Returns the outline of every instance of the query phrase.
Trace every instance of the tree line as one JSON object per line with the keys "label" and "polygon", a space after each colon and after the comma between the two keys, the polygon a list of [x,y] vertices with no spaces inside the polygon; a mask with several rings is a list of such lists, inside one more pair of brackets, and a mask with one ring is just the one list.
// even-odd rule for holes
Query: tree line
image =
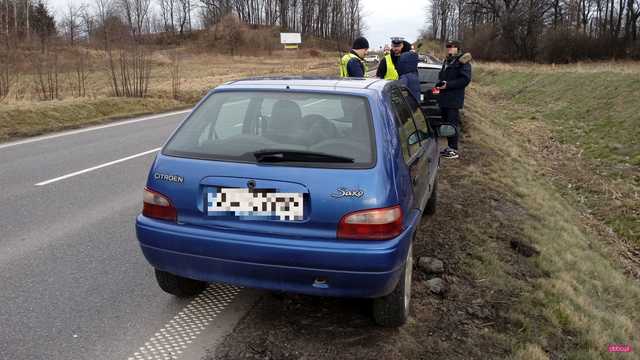
{"label": "tree line", "polygon": [[[44,0],[0,0],[0,100],[6,97],[19,76],[24,72],[34,76],[40,99],[45,100],[60,98],[60,73],[74,74],[73,94],[80,97],[85,96],[87,79],[91,71],[106,71],[111,85],[111,91],[114,96],[143,97],[147,95],[151,70],[151,58],[155,50],[178,46],[197,38],[210,38],[208,45],[217,51],[234,54],[242,41],[253,41],[246,46],[271,52],[279,44],[277,32],[301,32],[303,36],[326,40],[344,47],[362,33],[364,27],[361,0],[96,0],[79,5],[70,3],[55,16]],[[179,74],[179,64],[172,63],[170,74]],[[249,37],[242,34],[253,29],[255,34]],[[171,56],[172,61],[179,62],[179,56]],[[175,78],[171,83],[180,84]],[[100,62],[99,70],[94,62]]]}
{"label": "tree line", "polygon": [[362,33],[364,29],[363,14],[363,8],[360,0],[221,0],[200,0],[201,5],[200,12],[205,27],[217,23],[225,16],[229,14],[236,14],[242,22],[253,25],[278,26],[286,31],[296,32],[324,39],[339,40],[350,42]]}
{"label": "tree line", "polygon": [[21,41],[36,33],[43,35],[61,35],[71,43],[97,36],[105,21],[115,21],[123,23],[134,37],[147,33],[168,33],[183,35],[191,32],[195,29],[206,29],[216,25],[225,17],[231,15],[247,25],[278,27],[283,31],[299,32],[304,35],[331,40],[341,40],[349,42],[362,33],[364,26],[361,0],[146,0],[99,0],[76,6],[69,4],[56,20],[43,0],[0,0],[0,30],[5,41],[13,40]]}
{"label": "tree line", "polygon": [[466,48],[472,50],[477,57],[492,60],[567,62],[590,59],[625,58],[629,57],[640,58],[640,0],[432,0],[427,8],[427,27],[423,32],[423,37],[443,41],[450,38],[463,39]]}

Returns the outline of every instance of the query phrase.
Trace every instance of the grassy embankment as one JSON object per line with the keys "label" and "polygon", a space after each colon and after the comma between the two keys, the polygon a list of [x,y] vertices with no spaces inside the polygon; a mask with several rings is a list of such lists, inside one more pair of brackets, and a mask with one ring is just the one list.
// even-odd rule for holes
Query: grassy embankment
{"label": "grassy embankment", "polygon": [[[469,264],[478,278],[487,278],[490,286],[502,290],[517,289],[518,299],[508,311],[509,324],[516,325],[509,341],[518,358],[562,358],[583,359],[616,358],[621,354],[607,354],[607,344],[626,344],[632,346],[635,357],[640,346],[640,316],[638,305],[640,293],[640,221],[638,192],[640,181],[640,67],[614,67],[601,65],[556,67],[525,65],[511,66],[489,64],[477,66],[476,80],[468,108],[472,126],[471,141],[494,150],[498,156],[486,161],[487,168],[465,174],[471,182],[485,182],[487,187],[500,188],[528,213],[517,220],[522,238],[538,248],[541,254],[533,259],[534,266],[544,275],[529,281],[521,281],[493,251],[485,251]],[[481,238],[486,224],[469,224],[470,229],[478,229]],[[498,244],[488,237],[484,245],[490,250]]]}
{"label": "grassy embankment", "polygon": [[596,218],[603,219],[616,233],[640,247],[640,100],[640,65],[632,63],[605,65],[577,65],[562,67],[520,65],[520,66],[491,65],[483,67],[479,77],[481,84],[496,86],[498,90],[499,99],[511,102],[504,119],[533,144],[545,145],[537,155],[549,160],[549,175],[566,180],[568,189],[562,192],[576,196]]}
{"label": "grassy embankment", "polygon": [[94,71],[90,72],[87,82],[87,96],[82,98],[73,98],[71,90],[75,76],[72,72],[60,74],[60,84],[62,100],[50,101],[36,101],[35,78],[21,75],[14,84],[12,92],[0,105],[0,142],[44,133],[106,122],[114,119],[135,115],[154,113],[190,107],[210,89],[226,81],[252,76],[285,74],[314,75],[331,73],[335,68],[336,59],[326,52],[312,58],[305,50],[298,53],[285,53],[279,50],[269,57],[227,56],[193,52],[185,49],[181,54],[180,73],[181,83],[178,101],[171,98],[171,53],[158,52],[154,55],[148,96],[142,99],[120,98],[111,97],[111,90],[108,76],[103,63],[104,59],[92,58]]}
{"label": "grassy embankment", "polygon": [[[468,94],[461,160],[443,162],[440,177],[440,199],[436,216],[423,220],[413,247],[416,256],[434,256],[445,261],[445,273],[441,275],[449,289],[444,295],[432,295],[424,281],[432,276],[416,270],[413,283],[412,317],[401,329],[383,329],[372,324],[365,302],[297,296],[265,296],[218,349],[216,359],[267,358],[361,359],[366,358],[397,359],[433,358],[438,359],[615,359],[636,357],[640,347],[640,314],[637,307],[640,296],[640,258],[632,232],[637,217],[629,216],[625,222],[615,221],[614,212],[637,212],[637,202],[626,202],[633,194],[634,182],[629,174],[637,173],[630,147],[636,145],[638,132],[639,105],[624,95],[639,97],[633,82],[640,72],[595,65],[582,70],[572,67],[475,65],[475,79]],[[609,344],[631,345],[633,354],[608,354]],[[627,114],[626,121],[607,128],[608,116],[614,112]],[[527,258],[513,247],[533,246],[539,253]],[[610,143],[622,143],[623,147],[609,148]],[[615,88],[627,90],[613,94]],[[612,195],[624,191],[624,196]]]}

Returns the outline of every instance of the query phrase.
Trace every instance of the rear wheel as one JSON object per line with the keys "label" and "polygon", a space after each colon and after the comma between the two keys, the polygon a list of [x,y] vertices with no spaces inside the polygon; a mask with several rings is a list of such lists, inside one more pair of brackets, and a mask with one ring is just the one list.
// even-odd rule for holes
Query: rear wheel
{"label": "rear wheel", "polygon": [[158,285],[164,291],[178,297],[191,297],[196,295],[203,291],[207,286],[206,282],[181,277],[170,273],[155,269],[155,274]]}
{"label": "rear wheel", "polygon": [[397,327],[403,325],[406,321],[409,315],[411,292],[411,285],[413,261],[412,252],[412,245],[410,245],[405,265],[400,278],[394,290],[389,294],[380,298],[374,299],[373,304],[373,316],[376,323],[382,326],[389,327]]}
{"label": "rear wheel", "polygon": [[436,177],[431,195],[426,205],[424,210],[423,215],[433,215],[435,214],[437,209],[438,187],[438,180]]}

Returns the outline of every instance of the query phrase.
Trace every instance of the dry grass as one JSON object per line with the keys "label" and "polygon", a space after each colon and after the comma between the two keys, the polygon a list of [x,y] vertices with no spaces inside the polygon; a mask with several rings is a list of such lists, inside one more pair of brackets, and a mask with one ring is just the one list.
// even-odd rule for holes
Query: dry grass
{"label": "dry grass", "polygon": [[[496,103],[506,110],[504,114],[505,121],[524,137],[531,146],[532,154],[546,161],[545,175],[564,184],[563,194],[573,196],[597,219],[605,221],[618,235],[640,247],[640,141],[640,101],[640,65],[636,63],[627,67],[628,73],[606,72],[549,71],[547,66],[536,66],[494,64],[482,65],[477,68],[476,79],[482,86],[482,91],[490,95]],[[594,65],[592,69],[607,69],[606,65]],[[575,70],[575,66],[560,67]]]}
{"label": "dry grass", "polygon": [[135,99],[102,97],[95,99],[74,99],[59,101],[11,104],[0,105],[0,142],[25,137],[38,135],[54,131],[58,131],[103,123],[126,117],[155,113],[186,107],[184,103],[168,99]]}
{"label": "dry grass", "polygon": [[[182,76],[181,87],[186,98],[198,98],[211,88],[226,81],[248,77],[270,75],[335,75],[337,70],[337,59],[325,54],[319,57],[306,56],[306,52],[289,52],[277,51],[270,57],[257,57],[237,56],[232,58],[227,55],[220,55],[183,53],[181,67]],[[151,90],[151,95],[165,96],[170,93],[171,85],[168,62],[170,58],[161,53],[156,56],[159,65],[153,75]]]}
{"label": "dry grass", "polygon": [[477,61],[475,63],[484,70],[493,71],[520,72],[543,73],[604,73],[608,72],[628,74],[640,74],[640,62],[628,60],[616,61],[610,61],[580,62],[569,64],[543,64],[522,62],[512,63],[487,62]]}
{"label": "dry grass", "polygon": [[190,49],[180,49],[180,92],[177,100],[173,100],[172,87],[170,51],[155,52],[148,96],[143,99],[112,98],[110,84],[106,66],[98,51],[91,54],[93,68],[87,80],[87,96],[82,98],[73,98],[74,73],[70,72],[60,74],[62,100],[46,102],[38,101],[38,94],[35,88],[33,75],[22,75],[15,79],[12,91],[7,98],[0,102],[0,141],[3,141],[107,121],[116,118],[188,107],[194,104],[209,90],[220,84],[230,80],[263,75],[326,75],[335,73],[337,60],[330,54],[322,53],[318,56],[310,57],[308,51],[292,52],[277,51],[270,57],[227,56],[194,51]]}
{"label": "dry grass", "polygon": [[[337,57],[329,53],[319,53],[321,56],[310,56],[308,51],[290,52],[276,51],[270,56],[235,56],[223,55],[186,48],[178,49],[178,55],[181,60],[181,87],[184,97],[192,101],[194,97],[202,96],[208,90],[226,81],[252,76],[281,74],[296,75],[308,74],[312,75],[337,73]],[[171,97],[171,58],[174,51],[156,51],[153,56],[150,86],[148,97],[158,98]],[[91,51],[91,68],[87,82],[87,98],[93,99],[112,96],[110,78],[104,54],[98,51]],[[12,91],[0,104],[23,103],[30,103],[39,99],[34,76],[27,73],[14,78]],[[73,91],[75,76],[71,59],[61,59],[67,71],[59,73],[61,99],[74,98]]]}
{"label": "dry grass", "polygon": [[[500,150],[500,158],[490,160],[492,170],[496,173],[495,178],[482,181],[496,181],[511,194],[516,194],[518,203],[531,214],[520,221],[523,231],[522,236],[538,248],[542,255],[536,259],[536,266],[546,275],[535,280],[533,291],[523,294],[511,310],[511,318],[519,327],[520,339],[514,346],[516,358],[541,358],[540,348],[553,358],[598,359],[615,357],[607,352],[607,345],[614,343],[630,344],[634,349],[639,349],[640,315],[637,311],[637,300],[640,296],[640,286],[637,281],[625,274],[628,266],[633,267],[631,273],[639,271],[639,265],[619,260],[619,256],[629,251],[626,247],[604,236],[589,225],[593,220],[584,216],[571,198],[565,199],[557,187],[562,183],[543,177],[548,168],[547,159],[535,156],[537,149],[528,137],[530,133],[520,131],[518,122],[509,122],[511,109],[487,94],[486,87],[475,84],[469,106],[474,141]],[[476,265],[479,277],[509,282],[509,277],[501,274],[489,250],[486,256],[488,260]],[[496,282],[495,287],[505,286]]]}

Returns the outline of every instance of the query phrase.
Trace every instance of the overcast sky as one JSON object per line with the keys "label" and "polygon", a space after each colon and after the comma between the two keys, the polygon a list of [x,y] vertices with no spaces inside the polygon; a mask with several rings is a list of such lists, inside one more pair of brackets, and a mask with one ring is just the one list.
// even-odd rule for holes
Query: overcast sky
{"label": "overcast sky", "polygon": [[405,37],[408,41],[412,42],[416,40],[420,29],[424,27],[426,14],[425,9],[428,3],[428,0],[361,0],[364,6],[365,20],[367,27],[365,34],[369,41],[372,48],[376,48],[390,42],[389,38],[393,36],[398,36]]}
{"label": "overcast sky", "polygon": [[[373,50],[389,42],[390,36],[401,36],[412,42],[417,39],[419,30],[424,26],[425,14],[425,10],[428,0],[361,0],[364,8],[365,20],[367,26],[366,35]],[[72,3],[77,5],[81,3],[93,3],[89,0],[47,0],[46,2],[50,4],[59,20],[61,14],[65,11],[67,4]]]}

